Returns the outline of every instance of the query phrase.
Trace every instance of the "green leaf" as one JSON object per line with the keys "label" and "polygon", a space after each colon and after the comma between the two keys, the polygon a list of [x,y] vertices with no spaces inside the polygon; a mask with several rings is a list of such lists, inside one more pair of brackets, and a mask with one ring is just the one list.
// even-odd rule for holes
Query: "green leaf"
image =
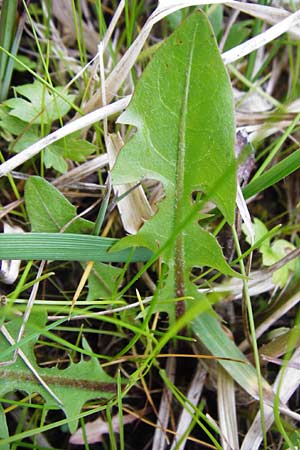
{"label": "green leaf", "polygon": [[7,444],[1,444],[1,440],[9,437],[9,434],[7,426],[6,417],[2,406],[0,403],[0,450],[9,450],[9,445]]}
{"label": "green leaf", "polygon": [[[294,245],[286,240],[282,239],[278,239],[268,248],[260,249],[263,259],[263,265],[268,266],[274,264],[283,258],[290,252],[295,249]],[[292,260],[276,271],[275,271],[272,277],[273,283],[281,288],[285,286],[291,273],[293,273],[296,269],[296,259]]]}
{"label": "green leaf", "polygon": [[53,186],[41,177],[33,176],[27,180],[25,187],[25,201],[26,207],[33,232],[58,232],[69,223],[72,222],[66,229],[66,233],[82,233],[91,232],[94,225],[92,222],[79,218],[74,221],[76,214],[76,208]]}
{"label": "green leaf", "polygon": [[249,37],[251,33],[251,27],[253,22],[252,20],[248,20],[246,21],[241,21],[236,23],[231,26],[229,33],[224,46],[224,51],[227,51],[236,46],[240,44],[247,39],[248,35]]}
{"label": "green leaf", "polygon": [[[55,96],[46,89],[39,81],[35,80],[33,84],[26,84],[15,88],[16,92],[28,100],[18,97],[7,100],[5,103],[11,110],[9,114],[20,119],[27,123],[32,122],[36,124],[49,124],[67,114],[70,109],[70,104],[59,96]],[[74,101],[75,97],[74,95],[64,94],[65,98],[70,102]],[[57,92],[62,92],[64,88],[62,87],[56,87]]]}
{"label": "green leaf", "polygon": [[[37,392],[44,398],[49,409],[54,408],[61,407],[69,419],[79,414],[85,403],[89,400],[94,400],[98,398],[108,399],[113,397],[115,390],[115,380],[105,373],[98,361],[97,358],[92,357],[87,361],[82,360],[77,363],[70,362],[70,365],[66,369],[50,368],[40,368],[37,363],[34,353],[34,346],[39,336],[39,330],[42,330],[45,325],[47,317],[45,313],[31,313],[30,318],[26,325],[26,340],[19,346],[33,367],[39,375],[47,384],[53,392],[61,401],[61,405],[57,404],[51,395],[40,383],[29,368],[27,367],[22,359],[18,357],[15,363],[5,366],[0,366],[0,396],[2,397],[9,392],[21,389],[29,394]],[[22,321],[21,318],[16,318],[7,325],[7,329],[15,340]],[[0,345],[2,353],[10,349],[10,345],[4,336],[0,333]],[[74,420],[69,422],[70,432],[76,431],[78,421]],[[9,356],[6,355],[5,361],[12,359],[13,350]],[[84,350],[90,350],[86,342],[84,340]]]}
{"label": "green leaf", "polygon": [[145,223],[137,235],[124,238],[116,247],[118,249],[133,245],[147,247],[154,251],[162,249],[161,257],[168,267],[168,274],[163,295],[159,299],[177,297],[197,294],[190,279],[190,271],[192,267],[208,266],[213,267],[226,274],[235,275],[234,271],[228,265],[214,236],[199,226],[198,222],[203,216],[199,211],[199,206],[192,203],[192,196],[195,191],[205,192],[215,203],[229,223],[233,224],[236,192],[236,176],[234,150],[235,130],[232,92],[229,78],[221,59],[211,27],[204,14],[198,11],[187,19],[161,46],[144,72],[138,84],[133,98],[127,110],[121,115],[119,122],[137,127],[137,133],[122,149],[112,173],[113,184],[119,184],[136,182],[144,178],[153,178],[162,182],[165,190],[165,199],[160,203],[157,214]]}
{"label": "green leaf", "polygon": [[61,151],[55,147],[55,144],[54,144],[44,150],[44,164],[47,169],[52,168],[56,170],[61,173],[65,173],[67,171],[68,167],[67,163],[63,157]]}
{"label": "green leaf", "polygon": [[[3,104],[0,107],[0,127],[3,135],[5,139],[11,142],[10,150],[17,153],[23,150],[38,141],[40,138],[38,134],[38,125],[32,125],[28,126],[28,124],[21,120],[16,117],[9,115],[9,108]],[[15,136],[19,136],[16,141]]]}
{"label": "green leaf", "polygon": [[[294,245],[286,240],[282,239],[278,239],[271,243],[271,239],[267,237],[259,247],[259,251],[262,255],[262,262],[264,266],[270,266],[274,264],[283,258],[291,251],[295,249]],[[296,270],[296,259],[294,259],[273,273],[272,279],[273,283],[281,288],[285,286],[291,273]],[[268,232],[267,228],[258,218],[254,218],[254,226],[255,242],[259,241]],[[246,241],[251,245],[251,239],[247,235]],[[245,227],[243,227],[243,231],[246,231]]]}
{"label": "green leaf", "polygon": [[196,7],[197,6],[191,6],[186,8],[180,9],[170,14],[166,17],[166,20],[169,25],[171,31],[175,31],[180,25],[182,22],[191,12],[195,11]]}
{"label": "green leaf", "polygon": [[[17,58],[14,62],[14,70],[21,72],[26,72],[28,68],[32,69],[36,69],[37,63],[28,57],[27,56],[18,54],[17,57]],[[25,64],[27,67],[24,67]]]}
{"label": "green leaf", "polygon": [[208,17],[212,26],[215,35],[218,37],[222,30],[223,22],[223,16],[224,12],[223,10],[223,6],[219,4],[214,4],[216,5],[211,5],[208,15]]}
{"label": "green leaf", "polygon": [[104,264],[98,262],[94,264],[92,271],[88,279],[88,293],[87,300],[91,301],[100,298],[105,299],[110,298],[113,293],[115,287],[116,289],[116,283],[123,269],[111,266]]}
{"label": "green leaf", "polygon": [[[253,222],[253,226],[255,239],[255,243],[257,242],[265,236],[268,232],[268,230],[264,223],[257,218],[254,218]],[[246,235],[246,241],[251,245],[253,244],[251,236],[249,236],[247,226],[246,228],[243,224],[242,227],[243,230]],[[262,248],[267,248],[270,246],[270,242],[271,238],[267,237],[262,243],[259,248],[261,252]]]}
{"label": "green leaf", "polygon": [[273,244],[267,249],[266,250],[262,249],[259,250],[262,252],[263,258],[263,263],[265,266],[269,266],[277,262],[284,257],[291,251],[295,249],[295,246],[286,240],[282,239],[278,239],[280,240],[275,240]]}
{"label": "green leaf", "polygon": [[174,31],[180,24],[183,18],[184,10],[182,9],[180,9],[174,12],[175,13],[170,14],[166,17],[166,21],[167,21],[171,30]]}
{"label": "green leaf", "polygon": [[96,146],[92,144],[85,140],[80,139],[76,139],[73,134],[47,147],[44,152],[44,163],[46,168],[52,167],[59,172],[64,173],[67,171],[67,164],[65,159],[70,159],[77,162],[84,162],[88,156],[95,152]]}
{"label": "green leaf", "polygon": [[[104,240],[104,249],[101,238],[94,236],[75,236],[70,240],[69,247],[67,241],[60,242],[59,239],[65,239],[60,234],[44,237],[44,243],[38,240],[39,236],[35,233],[27,249],[33,259],[50,259],[86,261],[120,261],[120,256],[122,261],[134,260],[135,256],[139,260],[143,260],[142,253],[139,258],[139,252],[122,252],[118,255],[107,254],[107,250],[116,240]],[[40,177],[30,177],[25,186],[25,203],[33,232],[57,232],[76,217],[76,209],[57,189]],[[88,280],[88,299],[109,298],[116,288],[116,282],[122,270],[99,262],[94,265]],[[85,233],[93,230],[95,224],[80,218],[66,228],[66,233]],[[27,250],[23,248],[20,253],[20,259],[25,259]],[[13,251],[17,252],[17,240],[14,239]],[[28,238],[28,233],[21,241],[23,246]],[[34,253],[35,249],[39,249],[39,255]],[[4,242],[0,252],[4,250]],[[0,236],[0,240],[4,238],[6,236]],[[150,256],[148,251],[146,258]]]}
{"label": "green leaf", "polygon": [[64,144],[63,154],[65,158],[78,162],[85,162],[88,156],[94,153],[97,147],[91,143],[86,140],[73,138],[71,134],[68,138],[65,138],[65,142],[62,140],[56,143],[61,145]]}
{"label": "green leaf", "polygon": [[16,20],[18,13],[18,8],[19,6],[17,0],[4,0],[1,2],[0,25],[0,44],[1,48],[0,57],[0,103],[7,98],[12,76],[14,65],[11,59],[6,52],[10,52],[13,56],[17,53],[20,43],[23,26],[21,21]]}
{"label": "green leaf", "polygon": [[[88,156],[95,152],[96,146],[86,140],[80,139],[79,134],[76,132],[46,147],[44,151],[44,163],[46,168],[52,167],[62,173],[66,172],[67,166],[65,159],[70,159],[77,162],[84,162]],[[5,139],[12,142],[11,150],[16,153],[21,152],[29,146],[40,140],[38,125],[31,125],[30,127],[24,122],[18,118],[9,115],[9,108],[4,105],[0,105],[0,128]],[[15,140],[14,136],[18,136],[18,140]],[[9,132],[12,136],[8,136]]]}
{"label": "green leaf", "polygon": [[256,178],[247,185],[243,190],[243,194],[246,200],[247,199],[260,192],[275,184],[279,181],[283,179],[295,171],[299,169],[300,165],[300,153],[299,149],[298,149],[281,161],[262,174],[262,175]]}
{"label": "green leaf", "polygon": [[[291,431],[289,431],[289,437],[294,446],[295,449],[298,449],[300,446],[300,430],[298,429],[294,429]],[[284,449],[282,450],[290,450],[290,447],[288,443],[284,443],[282,448]]]}
{"label": "green leaf", "polygon": [[[27,126],[27,125],[28,124],[21,120],[16,117],[11,116],[9,113],[9,108],[3,104],[1,104],[0,107],[0,128],[4,131],[8,132],[15,136],[20,135],[18,134],[23,133]],[[34,127],[35,131],[37,128],[35,125]]]}
{"label": "green leaf", "polygon": [[[133,244],[150,248],[154,251],[160,249],[162,258],[168,267],[165,285],[157,297],[161,303],[165,300],[184,295],[195,299],[187,314],[196,306],[209,311],[206,297],[199,294],[190,280],[190,271],[193,266],[210,266],[230,275],[235,274],[228,265],[214,237],[201,227],[201,217],[198,204],[192,205],[192,194],[196,191],[205,192],[215,203],[229,223],[233,224],[236,192],[236,177],[234,151],[234,116],[231,85],[217,48],[209,23],[203,14],[197,13],[187,19],[183,24],[159,49],[138,83],[134,97],[128,109],[121,117],[121,122],[137,126],[137,133],[121,152],[112,174],[114,184],[134,182],[144,177],[157,179],[162,182],[165,190],[165,198],[159,205],[158,211],[154,217],[146,222],[138,234],[124,239],[115,248]],[[216,357],[228,358],[228,361],[219,360],[227,372],[255,398],[259,397],[256,371],[235,344],[226,334],[216,318],[211,313],[203,312],[190,321],[193,331],[205,347]],[[267,399],[273,399],[272,391],[266,382],[262,382]],[[238,358],[241,362],[231,361]]]}
{"label": "green leaf", "polygon": [[[15,153],[19,153],[28,147],[40,140],[40,138],[38,134],[38,130],[36,125],[32,126],[23,133],[21,133],[20,138],[19,136],[17,140],[13,140],[11,147],[10,145],[10,150]],[[26,123],[25,125],[23,121],[24,127],[26,127]]]}

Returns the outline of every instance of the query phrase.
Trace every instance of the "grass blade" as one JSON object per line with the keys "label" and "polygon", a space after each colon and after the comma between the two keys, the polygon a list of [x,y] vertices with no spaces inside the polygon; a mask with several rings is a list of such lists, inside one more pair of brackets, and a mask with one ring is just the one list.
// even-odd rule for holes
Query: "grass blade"
{"label": "grass blade", "polygon": [[109,252],[110,247],[118,241],[118,239],[104,238],[90,235],[47,233],[26,233],[24,234],[6,234],[0,235],[0,259],[5,260],[15,259],[26,260],[48,260],[71,261],[91,261],[114,262],[141,262],[149,260],[152,255],[151,251],[143,248],[129,249],[113,252]]}
{"label": "grass blade", "polygon": [[300,151],[297,150],[280,162],[267,171],[265,173],[248,184],[244,190],[243,188],[243,194],[246,200],[247,199],[260,192],[275,184],[292,173],[300,167]]}

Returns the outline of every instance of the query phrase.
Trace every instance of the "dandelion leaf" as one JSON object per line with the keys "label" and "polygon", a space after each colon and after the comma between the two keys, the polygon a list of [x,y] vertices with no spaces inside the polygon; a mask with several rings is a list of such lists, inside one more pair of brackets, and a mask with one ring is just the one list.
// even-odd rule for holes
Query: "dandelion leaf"
{"label": "dandelion leaf", "polygon": [[[115,380],[105,373],[98,361],[97,358],[93,357],[86,361],[82,359],[77,363],[70,361],[70,365],[65,369],[60,369],[56,367],[48,368],[39,367],[34,352],[34,346],[46,322],[46,315],[39,313],[32,313],[26,328],[23,340],[19,347],[36,372],[60,401],[60,405],[56,400],[39,381],[33,372],[24,362],[24,360],[18,355],[16,362],[9,365],[0,366],[0,395],[2,398],[8,393],[17,390],[22,390],[29,394],[34,393],[39,393],[44,399],[48,408],[53,409],[61,408],[67,417],[75,420],[70,420],[69,425],[70,431],[73,432],[77,429],[78,420],[76,417],[80,412],[85,403],[89,400],[102,399],[108,399],[113,397],[115,389]],[[1,357],[0,361],[8,361],[12,358],[14,349],[1,333],[0,338]],[[6,326],[10,334],[15,340],[21,324],[21,319],[14,319]],[[85,350],[90,350],[85,340],[84,344]]]}
{"label": "dandelion leaf", "polygon": [[147,221],[136,235],[126,237],[115,245],[114,249],[132,246],[143,246],[155,251],[161,249],[161,256],[168,269],[164,287],[159,299],[196,295],[196,290],[190,279],[190,272],[193,267],[210,266],[227,275],[236,275],[227,263],[216,238],[201,226],[203,215],[195,199],[195,193],[214,202],[229,224],[233,224],[236,192],[236,165],[234,153],[235,132],[233,99],[230,81],[218,50],[211,26],[203,12],[197,11],[186,20],[161,46],[144,72],[136,87],[134,96],[128,108],[119,118],[119,122],[137,127],[134,137],[122,149],[112,172],[112,177],[114,185],[136,182],[145,178],[159,180],[163,185],[165,197],[158,205],[158,210],[154,217]]}
{"label": "dandelion leaf", "polygon": [[[162,259],[168,269],[157,298],[165,310],[164,300],[186,296],[193,297],[197,302],[201,301],[202,312],[192,320],[191,325],[194,334],[213,355],[225,357],[218,361],[230,375],[254,398],[259,398],[259,392],[256,371],[236,345],[224,331],[216,317],[209,310],[205,296],[199,294],[190,279],[192,267],[210,266],[227,275],[238,276],[226,262],[221,249],[214,236],[204,229],[199,205],[194,201],[196,192],[214,202],[229,224],[233,224],[236,193],[236,163],[234,153],[235,130],[234,123],[234,111],[231,84],[217,47],[210,24],[202,12],[198,11],[187,19],[161,46],[144,72],[136,88],[135,94],[128,108],[120,117],[120,122],[137,127],[137,132],[121,151],[112,174],[113,184],[134,182],[146,178],[159,180],[164,186],[165,199],[159,204],[157,214],[145,223],[136,235],[126,237],[114,246],[119,248],[131,245],[148,247],[155,252],[160,249]],[[263,380],[264,397],[272,401],[273,395],[271,387]],[[170,318],[174,320],[174,313],[169,307]]]}

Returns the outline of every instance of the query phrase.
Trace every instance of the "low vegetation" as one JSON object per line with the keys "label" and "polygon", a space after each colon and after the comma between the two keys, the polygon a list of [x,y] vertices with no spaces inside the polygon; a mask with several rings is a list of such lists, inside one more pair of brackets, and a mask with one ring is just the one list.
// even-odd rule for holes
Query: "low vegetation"
{"label": "low vegetation", "polygon": [[0,236],[1,281],[0,336],[0,449],[174,449],[286,449],[299,447],[299,270],[299,146],[300,92],[299,14],[296,3],[267,5],[237,2],[205,4],[200,1],[112,1],[60,0],[34,2],[2,1],[0,23],[0,167],[2,232]]}

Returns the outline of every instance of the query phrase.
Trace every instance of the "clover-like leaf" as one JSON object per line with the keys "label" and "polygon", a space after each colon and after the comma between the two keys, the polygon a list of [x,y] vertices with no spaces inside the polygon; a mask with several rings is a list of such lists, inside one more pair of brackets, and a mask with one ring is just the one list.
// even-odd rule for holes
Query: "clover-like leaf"
{"label": "clover-like leaf", "polygon": [[[36,123],[50,124],[54,121],[64,116],[71,108],[70,104],[75,99],[75,95],[64,94],[65,100],[60,97],[49,92],[50,91],[37,80],[32,84],[27,84],[16,87],[15,90],[21,97],[12,98],[6,101],[5,103],[11,110],[9,114],[22,120],[27,123],[31,122]],[[56,88],[57,92],[62,92],[63,88],[61,87]]]}
{"label": "clover-like leaf", "polygon": [[[85,162],[88,156],[95,152],[96,146],[86,140],[80,138],[80,134],[76,132],[48,146],[44,150],[44,164],[47,169],[52,167],[59,172],[66,173],[68,166],[66,160],[69,159],[78,162]],[[41,139],[39,131],[39,125],[35,123],[29,126],[25,121],[12,115],[10,110],[7,105],[2,104],[0,107],[0,133],[7,141],[11,142],[10,146],[10,150],[17,154]],[[19,99],[12,99],[14,103],[15,100],[19,101]],[[14,138],[18,135],[18,139]],[[22,103],[25,100],[21,99]]]}
{"label": "clover-like leaf", "polygon": [[[266,238],[259,247],[259,251],[262,256],[262,264],[267,267],[272,265],[284,258],[287,254],[295,249],[295,246],[291,243],[284,239],[275,239],[271,242],[271,238]],[[290,275],[296,270],[296,258],[291,261],[287,262],[284,266],[277,270],[273,273],[272,278],[273,283],[281,288],[283,288],[286,284]],[[267,234],[268,230],[264,223],[257,218],[254,218],[254,222],[255,242],[259,241],[263,236]],[[245,227],[243,227],[243,231],[245,232],[246,236],[246,240],[250,245],[251,241],[247,233]]]}

